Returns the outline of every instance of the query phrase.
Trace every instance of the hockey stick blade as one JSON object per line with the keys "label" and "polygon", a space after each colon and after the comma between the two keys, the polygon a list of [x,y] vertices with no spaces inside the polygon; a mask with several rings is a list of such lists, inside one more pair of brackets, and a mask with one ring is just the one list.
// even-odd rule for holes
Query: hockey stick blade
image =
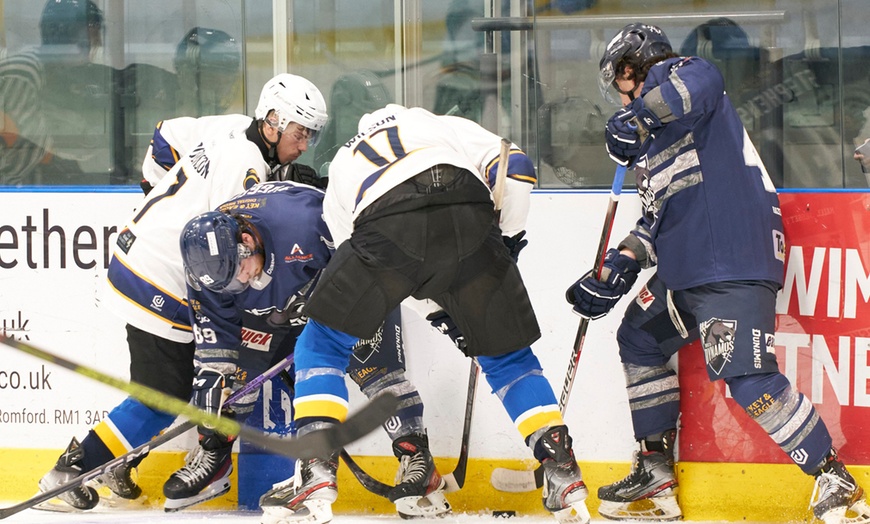
{"label": "hockey stick blade", "polygon": [[273,453],[300,459],[329,457],[333,452],[341,449],[378,428],[392,416],[398,407],[398,397],[386,391],[369,402],[342,423],[323,429],[314,431],[301,437],[291,438],[276,438],[242,426],[239,435],[251,443]]}
{"label": "hockey stick blade", "polygon": [[387,420],[394,413],[399,401],[394,395],[384,394],[371,402],[343,423],[310,433],[300,438],[283,439],[266,435],[252,428],[243,426],[234,420],[208,413],[178,399],[146,386],[107,375],[92,368],[79,364],[10,337],[0,337],[0,342],[18,350],[120,390],[151,408],[178,416],[184,416],[197,425],[205,425],[221,433],[238,436],[265,450],[290,457],[303,459],[324,457],[365,435]]}
{"label": "hockey stick blade", "polygon": [[384,483],[374,478],[362,469],[349,454],[346,450],[342,449],[340,456],[359,483],[368,491],[384,498],[388,498],[390,491],[395,487]]}
{"label": "hockey stick blade", "polygon": [[491,483],[496,490],[506,492],[512,492],[516,493],[532,491],[543,486],[543,468],[539,467],[534,470],[517,470],[506,468],[494,468],[491,477]]}
{"label": "hockey stick blade", "polygon": [[[471,420],[479,374],[479,367],[476,360],[472,360],[467,397],[461,448],[457,464],[453,471],[442,476],[445,482],[445,493],[451,493],[459,490],[463,487],[466,475],[468,455],[468,444],[470,437]],[[387,498],[394,486],[378,481],[361,468],[346,450],[342,450],[340,456],[359,483],[367,490],[376,495]]]}
{"label": "hockey stick blade", "polygon": [[[126,453],[107,462],[67,482],[49,490],[42,492],[23,502],[4,508],[0,508],[0,520],[24,510],[32,508],[44,502],[52,499],[70,490],[84,485],[88,482],[112,470],[141,456],[183,434],[196,425],[188,420],[176,426],[168,429],[156,437]],[[225,405],[229,405],[258,388],[293,363],[294,355],[291,354],[254,379],[247,382],[238,390],[234,391],[225,401]]]}

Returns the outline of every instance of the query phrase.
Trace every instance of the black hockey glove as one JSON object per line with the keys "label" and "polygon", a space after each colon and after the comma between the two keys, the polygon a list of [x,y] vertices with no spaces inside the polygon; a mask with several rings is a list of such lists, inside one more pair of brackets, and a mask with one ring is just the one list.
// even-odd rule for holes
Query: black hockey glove
{"label": "black hockey glove", "polygon": [[517,262],[520,251],[528,244],[528,240],[523,239],[526,232],[525,229],[512,237],[504,236],[502,238],[505,245],[508,248],[510,256]]}
{"label": "black hockey glove", "polygon": [[301,164],[293,163],[287,167],[286,180],[307,184],[324,190],[327,188],[328,181],[328,177],[320,177],[315,169],[309,166]]}
{"label": "black hockey glove", "polygon": [[307,298],[297,293],[291,296],[282,310],[278,311],[274,311],[266,318],[267,324],[275,328],[287,327],[304,326],[308,322],[308,317],[304,315],[302,311],[307,302]]}
{"label": "black hockey glove", "polygon": [[223,375],[215,371],[206,369],[199,369],[193,381],[193,387],[192,404],[210,413],[215,414],[220,413],[225,398],[223,392],[224,388],[232,388],[233,382],[233,377]]}
{"label": "black hockey glove", "polygon": [[603,317],[612,309],[622,296],[626,294],[636,281],[641,268],[637,262],[632,258],[622,254],[616,249],[609,249],[606,255],[601,273],[601,280],[596,278],[594,270],[588,272],[566,290],[566,300],[573,305],[574,312],[583,317],[594,320]]}
{"label": "black hockey glove", "polygon": [[465,353],[467,347],[466,342],[464,337],[454,322],[446,312],[442,310],[427,316],[427,320],[430,321],[430,324],[444,334],[450,337],[456,347]]}

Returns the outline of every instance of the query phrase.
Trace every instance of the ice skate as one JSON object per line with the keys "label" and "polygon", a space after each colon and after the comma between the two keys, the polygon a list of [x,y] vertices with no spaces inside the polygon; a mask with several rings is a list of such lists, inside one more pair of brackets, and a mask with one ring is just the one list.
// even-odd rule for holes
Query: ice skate
{"label": "ice skate", "polygon": [[123,464],[105,473],[96,479],[98,484],[106,486],[113,494],[122,499],[129,500],[134,500],[138,498],[142,495],[142,491],[140,487],[133,478],[133,471],[135,468],[129,464]]}
{"label": "ice skate", "polygon": [[[74,436],[67,448],[59,458],[54,468],[41,478],[38,484],[40,491],[45,492],[80,476],[83,472],[81,464],[84,457],[84,450]],[[79,486],[57,496],[65,505],[51,503],[51,501],[47,501],[33,508],[49,511],[62,511],[89,510],[95,508],[99,502],[99,496],[94,488],[86,486]]]}
{"label": "ice skate", "polygon": [[394,440],[393,451],[400,462],[396,477],[396,485],[389,493],[389,498],[396,506],[397,511],[403,519],[440,516],[450,512],[450,506],[443,494],[446,483],[435,467],[429,448],[427,434],[413,434]]}
{"label": "ice skate", "polygon": [[163,489],[166,500],[164,506],[165,511],[170,512],[177,511],[208,500],[215,498],[228,492],[231,486],[230,475],[233,469],[232,462],[232,443],[231,441],[216,449],[208,450],[201,444],[189,452],[185,459],[185,466],[171,475],[164,485]]}
{"label": "ice skate", "polygon": [[678,485],[672,462],[665,453],[654,451],[637,451],[634,455],[634,459],[631,471],[626,478],[610,485],[599,487],[598,494],[601,504],[598,510],[602,517],[617,520],[668,521],[682,519],[682,514],[676,498],[676,489]]}
{"label": "ice skate", "polygon": [[838,458],[836,453],[833,449],[828,461],[817,474],[814,489],[811,497],[810,506],[816,518],[823,521],[827,524],[861,524],[870,523],[870,508],[863,496],[863,490],[855,481],[844,465]]}
{"label": "ice skate", "polygon": [[336,455],[327,460],[313,459],[297,462],[297,471],[293,477],[275,485],[261,497],[259,503],[263,512],[261,524],[289,524],[293,523],[324,524],[332,520],[332,503],[337,499],[337,490],[336,475],[338,464]]}
{"label": "ice skate", "polygon": [[541,437],[537,445],[542,447],[548,456],[542,461],[544,480],[542,492],[542,499],[544,507],[554,515],[558,522],[565,524],[586,524],[592,519],[585,503],[588,493],[587,487],[583,481],[580,469],[576,462],[571,444],[572,440],[565,425],[548,428],[545,434]]}

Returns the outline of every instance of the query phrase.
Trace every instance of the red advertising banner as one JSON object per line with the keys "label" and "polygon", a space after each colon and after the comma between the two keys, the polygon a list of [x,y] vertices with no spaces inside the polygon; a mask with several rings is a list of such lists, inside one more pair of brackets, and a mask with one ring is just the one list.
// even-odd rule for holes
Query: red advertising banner
{"label": "red advertising banner", "polygon": [[[870,193],[788,193],[780,195],[787,247],[785,284],[777,303],[775,349],[780,369],[799,390],[811,400],[825,422],[843,459],[848,463],[870,465],[870,306]],[[682,412],[679,451],[680,460],[706,462],[786,463],[792,462],[728,395],[723,381],[709,382],[700,345],[696,342],[678,352]]]}

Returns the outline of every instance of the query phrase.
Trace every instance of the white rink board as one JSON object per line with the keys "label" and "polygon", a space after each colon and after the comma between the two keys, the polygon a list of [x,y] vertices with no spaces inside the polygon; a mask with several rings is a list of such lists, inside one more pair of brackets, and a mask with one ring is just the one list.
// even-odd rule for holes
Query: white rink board
{"label": "white rink board", "polygon": [[[139,193],[0,193],[0,324],[10,334],[111,375],[129,378],[124,322],[99,305],[105,279],[105,261],[116,235],[104,243],[104,231],[114,225],[119,229],[141,197]],[[566,287],[592,266],[608,201],[608,193],[534,192],[527,231],[528,246],[520,255],[520,264],[542,331],[542,339],[532,346],[559,397],[579,320],[563,297]],[[124,398],[124,394],[63,369],[48,364],[4,346],[0,350],[0,448],[64,448],[72,435],[83,437],[89,428]],[[627,461],[634,447],[622,374],[615,342],[615,331],[627,298],[608,316],[590,325],[567,414],[579,460]],[[454,456],[459,451],[469,363],[448,340],[409,310],[403,311],[410,378],[416,384],[426,404],[425,418],[435,456]],[[504,411],[482,378],[479,389],[469,454],[474,458],[531,458]],[[621,199],[611,245],[619,241],[632,226],[640,210],[636,193],[627,193]],[[389,443],[379,431],[349,447],[352,454],[391,456]],[[352,406],[363,397],[349,380]],[[164,449],[186,449],[187,441],[179,438]],[[65,250],[65,267],[61,268],[61,243]]]}

